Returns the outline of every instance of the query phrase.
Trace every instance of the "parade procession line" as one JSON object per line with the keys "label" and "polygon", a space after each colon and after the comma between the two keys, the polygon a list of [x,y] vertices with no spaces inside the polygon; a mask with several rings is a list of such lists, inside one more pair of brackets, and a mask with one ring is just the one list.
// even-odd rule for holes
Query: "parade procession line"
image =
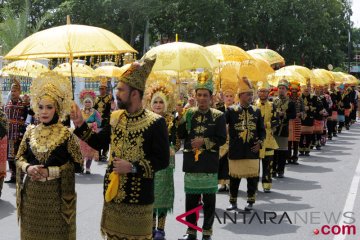
{"label": "parade procession line", "polygon": [[[225,211],[229,198],[227,194],[217,194],[216,211],[216,216],[213,228],[214,232],[213,239],[218,240],[315,240],[360,240],[360,197],[357,193],[360,179],[360,124],[351,125],[350,131],[345,131],[332,141],[328,141],[321,151],[313,150],[309,158],[301,157],[299,161],[300,165],[287,165],[284,179],[274,179],[272,193],[264,193],[260,183],[256,202],[254,206],[255,211],[251,214],[247,214],[242,211],[236,213]],[[92,167],[92,175],[76,175],[77,207],[77,240],[102,240],[99,228],[103,203],[102,191],[103,185],[103,180],[106,164],[95,162]],[[176,217],[185,212],[185,196],[183,186],[182,155],[180,151],[176,156],[176,167],[174,176],[175,188],[175,199],[173,213],[168,216],[165,228],[167,240],[176,240],[186,232],[186,226],[177,221]],[[19,240],[19,228],[16,217],[15,190],[15,185],[4,184],[3,194],[0,200],[0,240]],[[246,180],[241,180],[238,202],[239,209],[244,209],[246,202]],[[345,226],[346,221],[356,228],[356,234],[346,234],[336,235],[330,232],[332,227],[335,231],[352,231]],[[201,212],[199,222],[201,228],[203,219]],[[198,239],[202,237],[201,233],[197,233]],[[325,225],[324,234],[320,232]]]}

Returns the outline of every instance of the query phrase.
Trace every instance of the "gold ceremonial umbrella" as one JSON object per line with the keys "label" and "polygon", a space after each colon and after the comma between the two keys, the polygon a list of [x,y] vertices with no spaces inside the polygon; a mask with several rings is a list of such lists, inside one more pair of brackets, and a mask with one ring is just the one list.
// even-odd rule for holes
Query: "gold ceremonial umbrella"
{"label": "gold ceremonial umbrella", "polygon": [[[76,25],[70,24],[70,20],[68,19],[69,24],[57,27],[50,28],[33,34],[23,40],[12,49],[5,57],[5,59],[27,59],[50,58],[69,58],[69,62],[72,63],[74,57],[83,56],[120,54],[129,52],[138,53],[133,48],[122,39],[110,31],[96,27],[84,25]],[[71,75],[71,79],[73,84],[72,73]]]}
{"label": "gold ceremonial umbrella", "polygon": [[263,72],[268,75],[274,73],[274,70],[267,61],[257,56],[254,57],[256,65],[262,72]]}
{"label": "gold ceremonial umbrella", "polygon": [[267,79],[270,85],[277,86],[278,82],[282,79],[286,79],[289,82],[295,81],[300,83],[300,85],[305,85],[307,84],[306,80],[303,76],[296,72],[288,70],[282,70],[280,69],[271,74],[268,75]]}
{"label": "gold ceremonial umbrella", "polygon": [[126,69],[114,66],[102,66],[95,69],[95,75],[98,77],[112,77],[119,78],[126,70]]}
{"label": "gold ceremonial umbrella", "polygon": [[280,54],[273,50],[269,49],[255,49],[247,51],[252,57],[258,56],[262,58],[267,61],[270,65],[274,65],[279,64],[280,66],[284,66],[285,64],[285,60]]}
{"label": "gold ceremonial umbrella", "polygon": [[1,75],[5,74],[19,76],[34,78],[41,74],[41,73],[49,71],[49,69],[44,65],[38,62],[30,60],[19,60],[13,62],[2,68],[1,72],[2,71]]}
{"label": "gold ceremonial umbrella", "polygon": [[312,69],[313,74],[315,75],[315,79],[313,80],[311,84],[314,85],[324,85],[329,84],[333,81],[335,81],[335,79],[332,73],[332,72],[329,71],[324,69]]}
{"label": "gold ceremonial umbrella", "polygon": [[0,71],[0,77],[9,77],[9,75],[1,70]]}
{"label": "gold ceremonial umbrella", "polygon": [[360,83],[359,80],[360,79],[357,79],[354,75],[348,74],[348,75],[350,79],[350,83],[353,84],[358,85]]}
{"label": "gold ceremonial umbrella", "polygon": [[71,58],[80,56],[103,55],[120,54],[129,52],[138,53],[133,48],[122,39],[110,31],[100,28],[91,26],[83,25],[68,24],[66,25],[51,28],[35,33],[23,40],[12,49],[5,57],[5,59],[27,59],[50,58]]}
{"label": "gold ceremonial umbrella", "polygon": [[344,83],[348,83],[350,80],[350,76],[349,78],[348,74],[341,72],[332,72],[332,74],[334,78],[335,83],[339,84]]}
{"label": "gold ceremonial umbrella", "polygon": [[90,67],[84,64],[80,63],[73,62],[71,67],[70,63],[64,63],[59,65],[55,68],[52,70],[59,73],[67,77],[73,76],[78,77],[88,78],[92,78],[96,77],[96,75],[95,70],[94,70]]}
{"label": "gold ceremonial umbrella", "polygon": [[177,79],[176,83],[191,81],[193,80],[193,76],[190,71],[184,70],[186,71],[178,72],[170,70],[163,70],[161,71],[152,71],[150,74],[149,78],[155,78],[167,79],[170,81],[175,79],[176,81]]}
{"label": "gold ceremonial umbrella", "polygon": [[290,66],[286,66],[278,70],[287,70],[294,71],[302,75],[306,80],[311,82],[315,77],[312,71],[308,68],[303,66],[295,65],[288,65]]}
{"label": "gold ceremonial umbrella", "polygon": [[239,73],[239,77],[246,77],[252,81],[252,82],[265,81],[267,80],[267,76],[270,74],[268,74],[264,71],[261,70],[257,64],[256,61],[249,61],[251,62],[246,61],[240,63]]}
{"label": "gold ceremonial umbrella", "polygon": [[149,50],[143,57],[143,59],[149,56],[156,54],[157,57],[156,62],[153,67],[153,71],[166,70],[171,70],[179,72],[186,70],[194,69],[199,68],[206,68],[211,70],[218,66],[219,64],[215,56],[209,51],[204,47],[193,43],[181,42],[174,42],[157,46]]}
{"label": "gold ceremonial umbrella", "polygon": [[214,44],[216,45],[207,46],[206,49],[207,49],[215,56],[217,60],[221,62],[228,61],[232,61],[241,62],[247,60],[254,60],[254,58],[249,54],[245,51],[239,47],[231,45],[221,44]]}

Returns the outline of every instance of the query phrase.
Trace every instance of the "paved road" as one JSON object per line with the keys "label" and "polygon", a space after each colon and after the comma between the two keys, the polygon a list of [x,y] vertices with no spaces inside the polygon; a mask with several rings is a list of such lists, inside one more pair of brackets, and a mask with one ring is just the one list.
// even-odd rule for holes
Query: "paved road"
{"label": "paved road", "polygon": [[[299,166],[287,165],[286,178],[274,180],[272,193],[268,194],[263,193],[260,184],[255,207],[256,211],[244,218],[243,212],[238,213],[236,223],[232,222],[229,217],[235,218],[233,213],[229,213],[224,223],[224,209],[228,204],[228,196],[224,194],[217,194],[217,214],[220,219],[215,219],[213,240],[256,240],[260,239],[279,240],[360,240],[360,193],[358,192],[360,175],[360,124],[352,125],[351,131],[346,131],[333,141],[329,142],[321,151],[314,151],[311,157],[301,159]],[[99,227],[102,205],[102,183],[105,165],[100,163],[94,163],[92,168],[93,175],[78,175],[76,186],[78,195],[77,228],[77,235],[79,240],[94,240],[101,239]],[[15,198],[15,190],[13,185],[4,184],[3,195],[0,201],[0,240],[19,240],[19,230],[16,219]],[[175,217],[184,211],[183,175],[181,168],[182,156],[180,152],[176,157],[177,164],[175,173],[176,199],[173,214],[168,216],[166,231],[168,240],[175,240],[185,232],[186,227],[176,221]],[[242,209],[245,205],[245,181],[243,181],[240,188],[238,204]],[[331,232],[331,228],[336,233],[344,227],[346,222],[350,224],[350,234],[341,235],[337,236]],[[318,235],[313,234],[316,229],[321,230]],[[270,222],[270,217],[274,217],[275,212],[276,216]],[[352,234],[354,229],[357,234]]]}

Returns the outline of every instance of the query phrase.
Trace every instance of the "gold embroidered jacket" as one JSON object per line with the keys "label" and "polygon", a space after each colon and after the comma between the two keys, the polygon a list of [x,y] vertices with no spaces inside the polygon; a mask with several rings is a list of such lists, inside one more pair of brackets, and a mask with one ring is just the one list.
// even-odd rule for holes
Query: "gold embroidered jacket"
{"label": "gold embroidered jacket", "polygon": [[[218,173],[219,157],[219,149],[226,141],[226,127],[224,114],[222,112],[212,108],[205,112],[200,111],[196,106],[195,108],[191,108],[186,111],[178,127],[178,135],[180,139],[184,139],[183,171],[189,173]],[[198,160],[195,159],[195,152],[191,146],[191,140],[196,137],[200,137],[204,138],[205,143],[199,150]]]}
{"label": "gold embroidered jacket", "polygon": [[268,101],[262,103],[259,98],[256,103],[256,106],[260,109],[262,118],[263,118],[266,132],[266,136],[263,145],[262,149],[260,151],[260,157],[263,158],[269,150],[279,149],[276,141],[273,135],[273,131],[278,125],[279,124],[278,119],[278,115],[274,106],[272,102]]}
{"label": "gold embroidered jacket", "polygon": [[170,153],[169,150],[169,137],[166,124],[165,119],[151,111],[142,109],[141,111],[131,114],[123,110],[114,111],[111,115],[110,124],[104,128],[98,133],[93,132],[85,123],[80,127],[75,129],[74,133],[93,148],[98,150],[111,143],[110,154],[110,160],[106,171],[104,183],[104,195],[110,182],[109,176],[113,169],[112,160],[114,156],[130,162],[137,168],[137,173],[131,173],[120,175],[119,186],[117,196],[112,200],[119,203],[142,204],[151,204],[154,200],[154,173],[159,170],[166,168],[169,164]]}
{"label": "gold embroidered jacket", "polygon": [[94,109],[95,109],[100,113],[102,121],[101,124],[102,127],[106,125],[108,125],[110,117],[111,111],[111,104],[114,100],[113,96],[109,94],[104,95],[106,96],[97,96],[97,97],[94,104]]}
{"label": "gold embroidered jacket", "polygon": [[257,107],[253,106],[249,106],[248,108],[244,108],[238,105],[233,105],[227,109],[226,116],[226,122],[228,125],[230,141],[229,142],[229,159],[233,160],[250,159],[259,159],[259,152],[252,152],[251,149],[257,141],[263,142],[266,136],[263,118],[260,111]]}
{"label": "gold embroidered jacket", "polygon": [[[274,133],[275,136],[284,137],[288,137],[289,133],[289,120],[291,119],[295,119],[296,117],[296,106],[294,102],[290,101],[289,102],[289,97],[285,96],[287,97],[280,98],[282,97],[278,97],[274,99],[274,105],[278,114],[279,114],[279,124]],[[284,113],[281,117],[280,113]]]}
{"label": "gold embroidered jacket", "polygon": [[303,126],[313,126],[314,122],[314,117],[316,109],[316,100],[315,96],[311,95],[310,94],[306,96],[303,93],[301,96],[302,100],[303,98],[304,108],[304,116],[301,121]]}

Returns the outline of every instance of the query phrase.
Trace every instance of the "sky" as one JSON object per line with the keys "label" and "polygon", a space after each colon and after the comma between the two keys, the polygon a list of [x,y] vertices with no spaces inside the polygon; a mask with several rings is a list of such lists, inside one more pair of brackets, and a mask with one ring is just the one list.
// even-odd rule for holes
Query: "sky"
{"label": "sky", "polygon": [[351,18],[352,22],[354,23],[354,27],[360,28],[360,0],[352,0],[352,8],[353,14]]}

